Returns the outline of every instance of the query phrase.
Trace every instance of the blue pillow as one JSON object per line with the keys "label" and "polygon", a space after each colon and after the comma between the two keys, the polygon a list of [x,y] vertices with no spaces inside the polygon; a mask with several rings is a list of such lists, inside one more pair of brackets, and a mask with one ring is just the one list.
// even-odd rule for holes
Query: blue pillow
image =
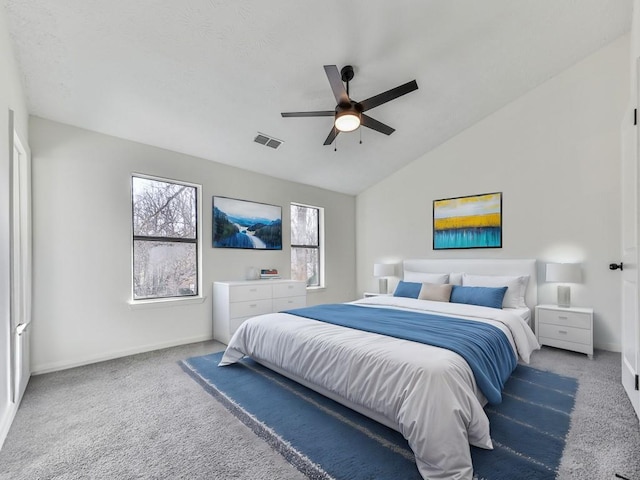
{"label": "blue pillow", "polygon": [[461,286],[453,285],[450,302],[483,306],[500,309],[502,309],[503,299],[508,287],[498,287],[494,288],[490,287],[483,287]]}
{"label": "blue pillow", "polygon": [[400,281],[397,286],[394,292],[393,296],[397,297],[418,298],[422,285],[422,283],[408,282]]}

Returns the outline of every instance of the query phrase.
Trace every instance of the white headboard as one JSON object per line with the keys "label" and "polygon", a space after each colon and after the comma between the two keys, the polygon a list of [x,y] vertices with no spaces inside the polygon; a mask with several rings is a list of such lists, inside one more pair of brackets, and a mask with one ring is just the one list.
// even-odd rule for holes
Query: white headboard
{"label": "white headboard", "polygon": [[404,273],[408,272],[427,273],[456,273],[461,272],[479,275],[529,275],[529,280],[525,294],[525,300],[529,308],[533,310],[537,303],[537,271],[535,259],[411,259],[403,261],[403,269]]}

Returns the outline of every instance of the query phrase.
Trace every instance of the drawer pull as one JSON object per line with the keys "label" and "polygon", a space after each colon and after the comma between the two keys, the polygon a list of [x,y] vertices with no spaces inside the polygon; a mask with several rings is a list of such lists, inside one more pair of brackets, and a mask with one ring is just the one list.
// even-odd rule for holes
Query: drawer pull
{"label": "drawer pull", "polygon": [[293,285],[289,285],[288,288],[289,289],[293,289],[294,288]]}
{"label": "drawer pull", "polygon": [[565,330],[558,330],[558,333],[562,334],[566,334],[569,333]]}
{"label": "drawer pull", "polygon": [[256,288],[253,288],[248,291],[255,292],[258,290]]}
{"label": "drawer pull", "polygon": [[250,308],[254,308],[257,307],[257,304],[253,304],[249,305]]}
{"label": "drawer pull", "polygon": [[558,318],[563,320],[567,320],[569,318],[566,316],[559,316]]}

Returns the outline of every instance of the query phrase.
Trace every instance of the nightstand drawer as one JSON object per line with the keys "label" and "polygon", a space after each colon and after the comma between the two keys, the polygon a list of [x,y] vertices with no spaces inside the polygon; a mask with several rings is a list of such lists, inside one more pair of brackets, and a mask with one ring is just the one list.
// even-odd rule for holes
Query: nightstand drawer
{"label": "nightstand drawer", "polygon": [[564,311],[558,311],[543,309],[538,310],[538,324],[547,324],[561,326],[571,327],[591,330],[591,317],[589,314],[576,312]]}
{"label": "nightstand drawer", "polygon": [[552,339],[556,339],[568,342],[590,345],[591,343],[591,330],[580,328],[548,324],[540,323],[538,335],[541,339],[545,338]]}

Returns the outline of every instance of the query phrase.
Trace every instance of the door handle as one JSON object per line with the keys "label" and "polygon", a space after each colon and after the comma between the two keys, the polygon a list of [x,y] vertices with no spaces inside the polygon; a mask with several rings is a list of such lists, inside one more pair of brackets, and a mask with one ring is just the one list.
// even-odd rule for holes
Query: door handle
{"label": "door handle", "polygon": [[19,336],[23,334],[26,330],[27,329],[29,324],[27,323],[21,323],[17,325],[15,330],[17,335]]}
{"label": "door handle", "polygon": [[623,264],[622,262],[619,264],[611,263],[609,266],[610,270],[614,270],[621,269],[619,270],[623,271]]}

